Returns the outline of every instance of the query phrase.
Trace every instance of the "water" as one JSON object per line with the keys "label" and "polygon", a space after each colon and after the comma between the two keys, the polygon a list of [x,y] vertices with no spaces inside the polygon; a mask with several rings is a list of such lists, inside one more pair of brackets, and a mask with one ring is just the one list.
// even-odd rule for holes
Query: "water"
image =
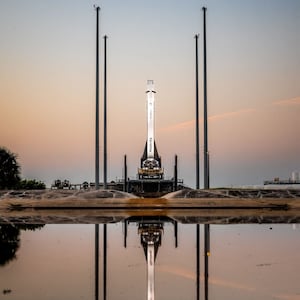
{"label": "water", "polygon": [[[106,265],[104,258],[104,225],[45,225],[34,230],[17,229],[9,225],[1,225],[0,264],[0,300],[65,299],[103,299],[106,292],[106,299],[147,299],[147,261],[141,235],[152,229],[154,224],[160,224],[163,228],[160,247],[156,242],[157,250],[154,269],[155,277],[154,285],[155,299],[197,299],[197,259],[196,224],[178,224],[176,236],[176,223],[167,220],[155,222],[144,221],[143,226],[136,220],[127,224],[127,239],[125,223],[107,224]],[[293,300],[300,299],[299,271],[300,267],[300,232],[299,225],[285,224],[256,224],[210,225],[210,246],[208,260],[208,278],[205,278],[204,225],[200,224],[200,284],[199,295],[200,299],[228,299],[233,300],[272,299]],[[204,291],[206,282],[209,290]],[[102,273],[106,266],[106,276]],[[97,227],[100,234],[95,234]],[[151,228],[145,227],[146,222]],[[98,249],[95,243],[98,239]]]}

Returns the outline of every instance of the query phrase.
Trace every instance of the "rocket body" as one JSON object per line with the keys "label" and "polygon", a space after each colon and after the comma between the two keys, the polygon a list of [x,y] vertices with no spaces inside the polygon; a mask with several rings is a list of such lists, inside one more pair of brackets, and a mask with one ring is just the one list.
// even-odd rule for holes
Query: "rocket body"
{"label": "rocket body", "polygon": [[148,119],[147,126],[147,158],[152,159],[154,158],[154,115],[155,99],[154,97],[155,93],[154,88],[154,84],[153,80],[148,80],[147,83],[147,115]]}
{"label": "rocket body", "polygon": [[157,148],[156,147],[154,133],[155,135],[155,116],[154,118],[155,112],[155,95],[154,84],[153,80],[147,80],[147,92],[146,90],[147,97],[147,140],[141,160],[141,168],[138,169],[139,178],[148,179],[163,179],[163,170],[161,167],[161,160],[158,154]]}

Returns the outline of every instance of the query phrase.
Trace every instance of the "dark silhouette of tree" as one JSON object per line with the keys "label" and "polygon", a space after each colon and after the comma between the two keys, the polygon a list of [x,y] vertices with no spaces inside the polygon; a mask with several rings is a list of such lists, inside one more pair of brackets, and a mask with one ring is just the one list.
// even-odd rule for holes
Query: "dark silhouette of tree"
{"label": "dark silhouette of tree", "polygon": [[7,148],[0,147],[0,189],[11,189],[17,187],[17,186],[20,181],[20,167],[17,161],[17,155],[13,153],[6,149]]}
{"label": "dark silhouette of tree", "polygon": [[0,266],[3,266],[7,264],[13,260],[17,258],[16,253],[20,246],[20,231],[23,230],[29,230],[33,231],[37,229],[40,229],[45,226],[43,224],[39,225],[23,224],[18,225],[18,224],[13,225],[9,224],[5,224],[1,225],[0,223]]}
{"label": "dark silhouette of tree", "polygon": [[20,189],[36,190],[37,189],[46,189],[46,186],[44,182],[38,181],[34,179],[22,179],[19,184],[18,187]]}
{"label": "dark silhouette of tree", "polygon": [[4,266],[5,265],[16,258],[16,253],[20,246],[20,230],[14,226],[10,225],[0,225],[0,250],[1,248],[0,255],[0,266]]}

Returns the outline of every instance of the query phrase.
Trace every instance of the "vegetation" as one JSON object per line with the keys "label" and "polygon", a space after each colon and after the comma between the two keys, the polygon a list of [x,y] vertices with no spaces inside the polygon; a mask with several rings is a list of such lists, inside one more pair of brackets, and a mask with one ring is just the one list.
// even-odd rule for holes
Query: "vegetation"
{"label": "vegetation", "polygon": [[27,190],[32,189],[45,189],[46,187],[45,183],[42,182],[35,179],[21,179],[20,172],[21,168],[17,161],[17,155],[11,152],[7,149],[3,147],[0,147],[0,189],[23,189]]}
{"label": "vegetation", "polygon": [[17,161],[17,155],[2,147],[0,147],[0,189],[9,189],[16,188],[20,181],[20,166]]}
{"label": "vegetation", "polygon": [[46,187],[45,183],[38,181],[34,179],[24,179],[20,181],[18,185],[18,189],[32,190],[41,189],[45,189]]}

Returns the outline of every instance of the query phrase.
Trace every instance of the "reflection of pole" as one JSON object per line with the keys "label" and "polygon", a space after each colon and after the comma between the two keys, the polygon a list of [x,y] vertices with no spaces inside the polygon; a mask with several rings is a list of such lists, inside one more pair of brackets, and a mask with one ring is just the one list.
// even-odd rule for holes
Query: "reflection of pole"
{"label": "reflection of pole", "polygon": [[176,221],[174,221],[174,228],[175,242],[175,248],[179,247],[178,246],[178,222]]}
{"label": "reflection of pole", "polygon": [[106,290],[107,284],[107,224],[104,224],[103,227],[103,299],[106,300],[106,296],[107,292]]}
{"label": "reflection of pole", "polygon": [[208,300],[208,281],[209,273],[208,275],[209,267],[209,261],[208,261],[210,254],[210,228],[209,224],[205,224],[205,235],[204,242],[205,260],[204,271],[205,289],[205,300]]}
{"label": "reflection of pole", "polygon": [[99,15],[100,7],[96,7],[96,59],[96,114],[95,135],[95,188],[99,190]]}
{"label": "reflection of pole", "polygon": [[197,284],[196,293],[197,297],[195,298],[198,300],[200,299],[200,224],[197,224],[196,227],[196,286]]}
{"label": "reflection of pole", "polygon": [[196,189],[198,189],[200,188],[199,184],[200,178],[200,173],[199,169],[200,165],[199,160],[199,97],[198,78],[198,35],[195,35],[195,57],[196,59],[195,64],[196,70],[195,68],[196,92]]}
{"label": "reflection of pole", "polygon": [[99,224],[96,224],[95,227],[95,300],[98,300],[99,298]]}
{"label": "reflection of pole", "polygon": [[127,245],[127,219],[125,219],[124,222],[124,246],[126,249]]}
{"label": "reflection of pole", "polygon": [[104,184],[104,189],[107,189],[107,37],[105,34],[104,39],[104,132],[103,136],[104,140],[104,157],[103,164],[104,178],[103,176]]}
{"label": "reflection of pole", "polygon": [[147,248],[147,265],[148,289],[148,295],[147,299],[150,300],[154,300],[154,264],[155,256],[154,243],[148,243]]}
{"label": "reflection of pole", "polygon": [[127,192],[127,157],[128,156],[124,155],[124,182],[123,191],[126,192]]}

